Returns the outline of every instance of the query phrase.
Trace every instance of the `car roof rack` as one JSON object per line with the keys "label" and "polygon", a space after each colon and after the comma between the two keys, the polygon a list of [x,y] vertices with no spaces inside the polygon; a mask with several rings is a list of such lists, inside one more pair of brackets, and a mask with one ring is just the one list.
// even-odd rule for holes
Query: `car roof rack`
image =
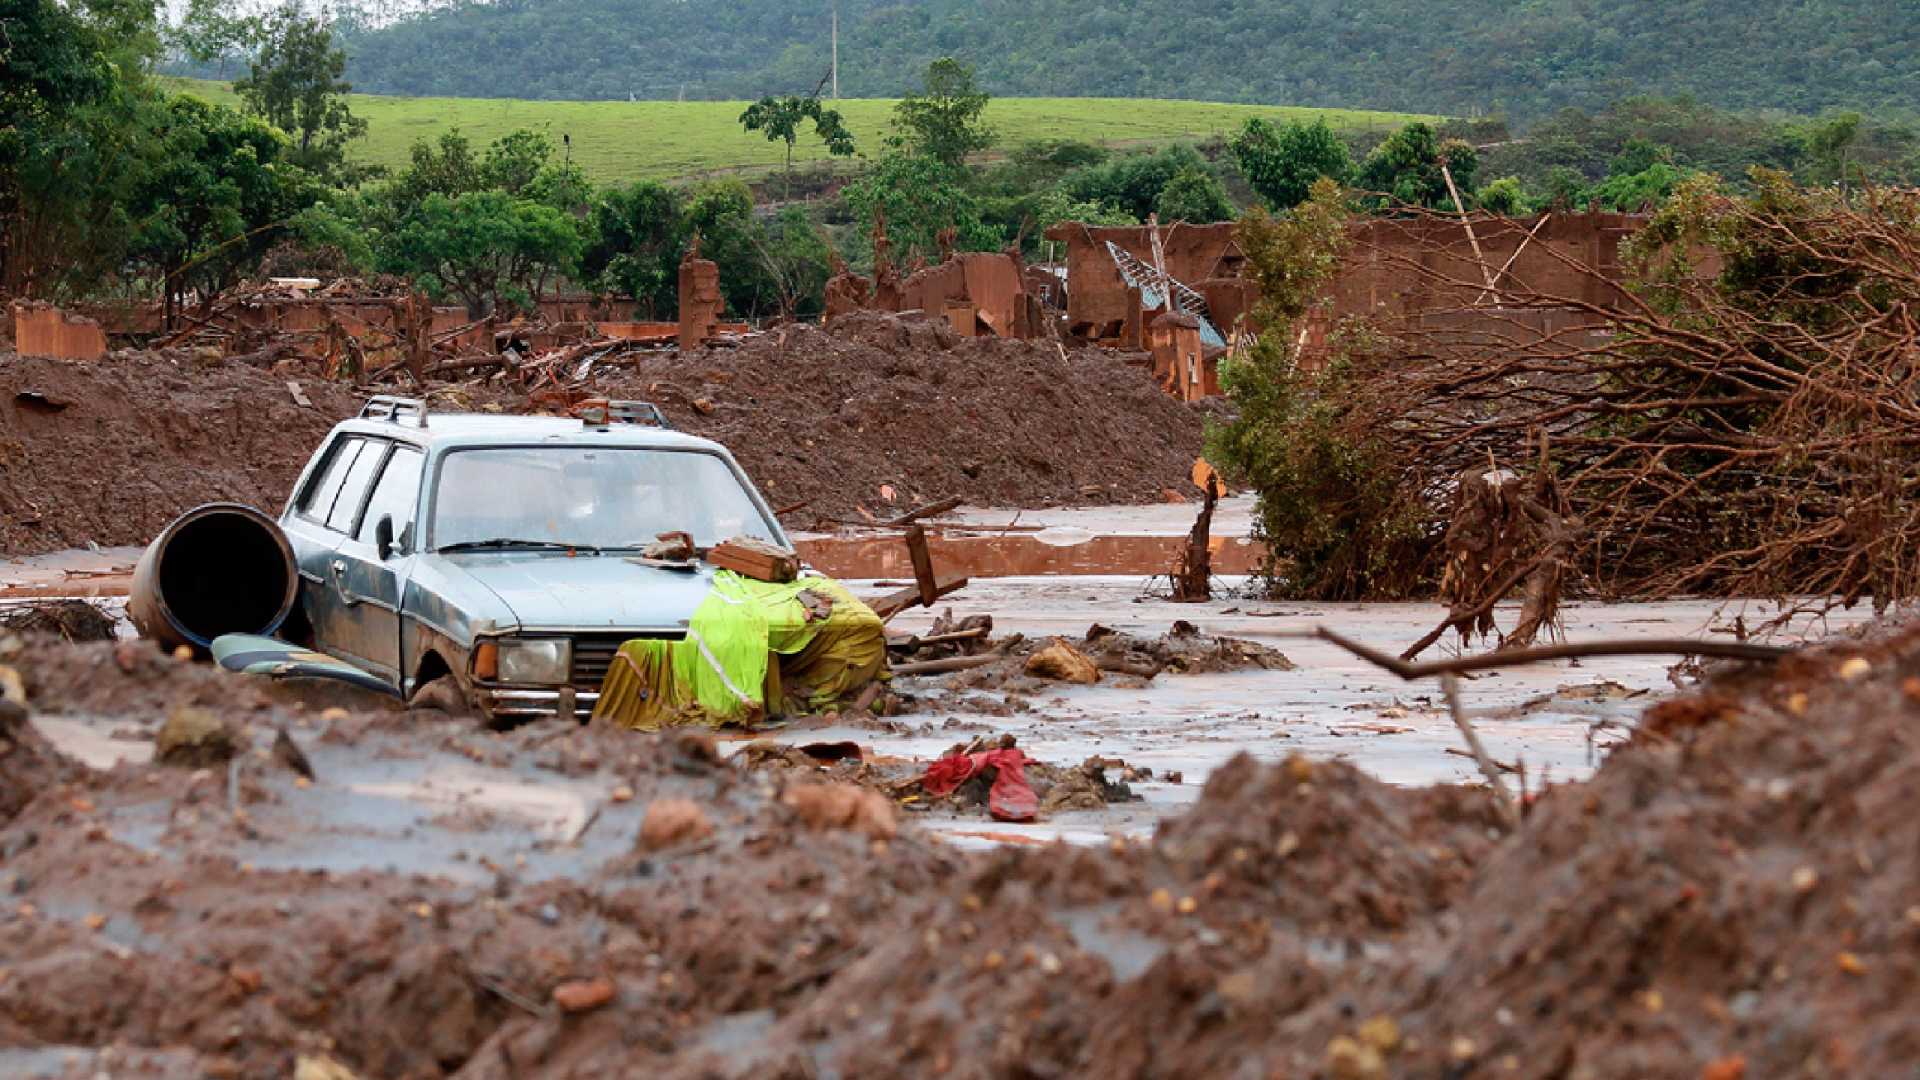
{"label": "car roof rack", "polygon": [[627,424],[651,426],[665,430],[674,430],[672,425],[657,404],[645,401],[591,399],[577,403],[572,410],[573,414],[581,419],[585,427],[604,429],[614,424]]}
{"label": "car roof rack", "polygon": [[410,413],[416,425],[423,428],[427,426],[428,410],[424,400],[390,395],[374,395],[366,402],[359,414],[360,419],[383,420],[398,424]]}

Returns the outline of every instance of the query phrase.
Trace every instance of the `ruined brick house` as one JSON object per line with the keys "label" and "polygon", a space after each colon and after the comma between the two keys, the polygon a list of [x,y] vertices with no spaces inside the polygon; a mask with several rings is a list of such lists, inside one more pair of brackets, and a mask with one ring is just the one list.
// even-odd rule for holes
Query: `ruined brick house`
{"label": "ruined brick house", "polygon": [[[1582,305],[1608,310],[1625,304],[1619,246],[1646,220],[1637,214],[1581,213],[1518,219],[1478,215],[1472,220],[1473,238],[1460,221],[1441,218],[1373,218],[1352,224],[1349,248],[1328,292],[1327,304],[1305,328],[1306,359],[1311,363],[1330,326],[1349,316],[1364,315],[1380,320],[1417,319],[1424,325],[1458,326],[1465,333],[1480,327],[1526,325],[1541,333],[1600,326],[1605,318]],[[1170,392],[1189,399],[1202,387],[1218,392],[1217,363],[1239,332],[1258,332],[1250,317],[1259,296],[1256,284],[1243,276],[1245,258],[1235,242],[1233,223],[1160,227],[1156,255],[1153,226],[1100,227],[1065,222],[1048,229],[1046,238],[1066,245],[1066,324],[1072,336],[1112,347],[1152,351],[1154,369]],[[1182,314],[1197,323],[1201,341],[1200,372],[1194,377],[1171,332],[1157,333],[1162,316]],[[1488,307],[1488,282],[1571,301],[1516,310]],[[1159,265],[1173,282],[1162,287]]]}
{"label": "ruined brick house", "polygon": [[1027,339],[1052,333],[1042,293],[1029,287],[1030,283],[1045,287],[1044,274],[1033,275],[1012,252],[955,252],[939,263],[916,270],[901,280],[887,263],[877,262],[880,269],[873,280],[842,269],[827,284],[825,318],[828,324],[856,310],[917,311],[945,320],[955,333],[965,336],[992,336]]}
{"label": "ruined brick house", "polygon": [[[1067,327],[1072,336],[1126,348],[1145,348],[1148,311],[1166,309],[1150,295],[1144,297],[1137,272],[1131,282],[1125,268],[1156,266],[1152,229],[1148,226],[1099,227],[1066,221],[1046,230],[1045,239],[1065,244],[1067,272]],[[1229,333],[1248,310],[1254,291],[1241,274],[1245,260],[1234,238],[1233,222],[1198,225],[1179,223],[1159,228],[1160,254],[1166,275],[1190,288],[1204,300],[1210,323],[1223,334]]]}

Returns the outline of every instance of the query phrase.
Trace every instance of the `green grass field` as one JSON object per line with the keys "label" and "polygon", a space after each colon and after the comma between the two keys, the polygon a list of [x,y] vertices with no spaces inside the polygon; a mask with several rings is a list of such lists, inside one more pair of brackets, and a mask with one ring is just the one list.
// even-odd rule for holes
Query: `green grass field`
{"label": "green grass field", "polygon": [[[352,95],[351,109],[369,122],[368,137],[357,146],[356,158],[391,167],[403,165],[412,142],[457,126],[479,146],[516,128],[546,128],[558,143],[561,134],[571,135],[573,157],[600,184],[643,177],[672,178],[732,171],[762,171],[782,163],[785,146],[744,131],[737,120],[745,102],[580,102]],[[1226,104],[1171,100],[1075,98],[1031,98],[992,100],[985,116],[1004,146],[1045,138],[1070,138],[1116,145],[1145,145],[1231,133],[1254,115],[1278,120],[1323,117],[1335,128],[1388,130],[1422,117],[1402,113]],[[893,100],[851,99],[837,103],[864,154],[876,151],[888,130]],[[226,83],[179,79],[169,81],[177,87],[223,103],[238,104]],[[796,162],[826,157],[817,142],[804,135],[796,147]]]}

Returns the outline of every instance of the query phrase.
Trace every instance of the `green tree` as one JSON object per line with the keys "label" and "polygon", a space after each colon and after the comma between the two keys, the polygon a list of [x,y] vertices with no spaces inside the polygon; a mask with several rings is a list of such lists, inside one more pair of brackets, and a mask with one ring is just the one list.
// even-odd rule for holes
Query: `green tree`
{"label": "green tree", "polygon": [[767,141],[783,141],[785,145],[785,196],[791,198],[793,154],[801,125],[810,120],[818,137],[822,140],[831,155],[850,156],[855,150],[854,140],[838,111],[824,106],[817,97],[788,96],[782,98],[764,97],[747,108],[738,119],[747,131],[764,131]]}
{"label": "green tree", "polygon": [[134,192],[129,209],[137,225],[130,255],[151,268],[160,282],[168,325],[172,325],[182,297],[195,290],[209,295],[226,288],[252,267],[294,214],[320,199],[321,188],[307,173],[282,161],[290,149],[285,135],[261,121],[182,94],[169,99],[155,128],[159,153]]}
{"label": "green tree", "polygon": [[1490,183],[1480,190],[1476,200],[1480,208],[1494,214],[1517,216],[1526,211],[1528,204],[1522,184],[1518,177],[1507,176]]}
{"label": "green tree", "polygon": [[876,212],[883,213],[896,256],[903,260],[917,256],[930,261],[939,258],[941,232],[951,228],[958,250],[994,250],[1004,242],[999,233],[984,222],[979,200],[967,189],[963,172],[929,156],[891,152],[872,164],[860,177],[843,189],[843,198],[865,230],[871,230]]}
{"label": "green tree", "polygon": [[779,311],[785,317],[818,315],[823,310],[825,285],[831,273],[831,253],[826,237],[799,206],[787,206],[756,234],[756,247]]}
{"label": "green tree", "polygon": [[453,196],[429,194],[392,237],[382,260],[387,270],[410,275],[437,295],[457,296],[475,319],[504,306],[528,310],[554,279],[575,269],[584,246],[581,224],[567,213],[530,199],[516,199],[502,190],[486,190]]}
{"label": "green tree", "polygon": [[393,180],[389,190],[408,204],[416,203],[435,193],[451,197],[485,189],[490,182],[481,160],[475,153],[471,142],[456,125],[444,131],[432,142],[420,137],[411,145],[409,163]]}
{"label": "green tree", "polygon": [[1808,155],[1813,159],[1812,177],[1816,183],[1839,184],[1844,192],[1848,183],[1848,153],[1859,137],[1863,118],[1858,112],[1846,111],[1822,118],[1807,127],[1802,135]]}
{"label": "green tree", "polygon": [[1557,212],[1584,209],[1590,201],[1584,177],[1576,170],[1568,166],[1556,166],[1548,171],[1545,183],[1545,202],[1547,207]]}
{"label": "green tree", "polygon": [[683,194],[656,181],[642,180],[603,191],[592,205],[593,237],[580,262],[583,277],[600,288],[634,297],[651,318],[665,318],[677,312],[677,265],[688,234]]}
{"label": "green tree", "polygon": [[1655,161],[1646,168],[1633,174],[1611,175],[1589,191],[1589,198],[1610,209],[1632,213],[1655,209],[1669,198],[1689,174],[1664,161]]}
{"label": "green tree", "polygon": [[950,168],[958,168],[969,154],[991,147],[996,135],[981,122],[981,116],[991,97],[975,85],[973,69],[948,56],[933,61],[926,70],[921,91],[910,92],[894,107],[897,146],[930,158]]}
{"label": "green tree", "polygon": [[1390,136],[1369,154],[1358,171],[1357,182],[1361,188],[1386,196],[1389,202],[1447,210],[1454,206],[1441,168],[1444,161],[1464,202],[1473,193],[1478,157],[1472,146],[1458,139],[1438,140],[1432,127],[1422,122],[1412,122]]}
{"label": "green tree", "polygon": [[1350,180],[1354,166],[1347,146],[1321,118],[1310,124],[1294,121],[1276,127],[1262,118],[1254,118],[1230,141],[1229,148],[1242,174],[1271,209],[1288,210],[1307,199],[1313,183],[1323,176],[1343,185]]}
{"label": "green tree", "polygon": [[231,0],[189,0],[170,38],[188,58],[201,63],[223,61],[251,52],[261,44],[264,32],[264,20],[257,14],[242,10]]}
{"label": "green tree", "polygon": [[762,227],[755,214],[752,191],[739,179],[711,183],[694,191],[687,202],[686,219],[688,233],[699,237],[701,255],[718,264],[722,291],[728,306],[734,313],[751,318],[778,310],[780,290],[770,274],[762,253]]}
{"label": "green tree", "polygon": [[526,129],[518,129],[492,141],[478,168],[484,185],[496,188],[516,197],[523,197],[551,160],[555,151],[553,141],[545,132]]}
{"label": "green tree", "polygon": [[1002,246],[1018,240],[1023,254],[1040,254],[1045,230],[1060,222],[1075,222],[1095,226],[1124,226],[1138,223],[1132,216],[1108,206],[1076,201],[1056,185],[1010,195],[989,195],[978,198],[979,214],[983,227],[1001,239]]}
{"label": "green tree", "polygon": [[1671,162],[1672,154],[1670,150],[1646,138],[1637,135],[1630,137],[1608,164],[1608,175],[1623,176],[1641,173],[1660,162]]}
{"label": "green tree", "polygon": [[377,265],[371,237],[361,224],[349,193],[334,190],[325,193],[322,200],[292,216],[286,223],[287,237],[263,257],[261,272],[273,276],[363,275],[375,272]]}
{"label": "green tree", "polygon": [[268,16],[262,26],[260,47],[247,76],[233,85],[248,109],[293,136],[295,163],[329,179],[352,184],[368,176],[367,170],[350,168],[346,163],[347,144],[366,133],[366,121],[351,114],[346,98],[352,87],[343,78],[347,58],[326,26],[291,3]]}
{"label": "green tree", "polygon": [[1207,223],[1232,220],[1235,215],[1234,208],[1219,180],[1211,172],[1189,167],[1175,174],[1155,197],[1154,208],[1161,222]]}
{"label": "green tree", "polygon": [[118,270],[133,227],[125,206],[152,151],[150,127],[158,99],[144,75],[158,48],[150,7],[143,15],[136,5],[62,3],[58,0],[8,0],[0,17],[0,295],[54,297],[99,286]]}
{"label": "green tree", "polygon": [[1364,595],[1403,595],[1418,579],[1420,564],[1415,547],[1421,526],[1395,497],[1400,472],[1366,423],[1348,423],[1348,391],[1355,366],[1366,363],[1365,333],[1359,328],[1338,327],[1331,336],[1329,363],[1310,371],[1298,363],[1299,323],[1315,308],[1347,245],[1348,214],[1340,187],[1327,177],[1316,182],[1307,201],[1278,217],[1256,208],[1241,220],[1236,236],[1261,295],[1254,319],[1262,329],[1254,347],[1222,367],[1221,383],[1237,409],[1231,422],[1209,429],[1207,458],[1257,491],[1256,532],[1268,548],[1268,587],[1277,594],[1315,599],[1348,599]]}
{"label": "green tree", "polygon": [[1190,146],[1177,144],[1151,153],[1136,153],[1113,158],[1104,164],[1076,171],[1061,181],[1062,189],[1075,201],[1109,206],[1128,215],[1135,221],[1143,221],[1156,210],[1162,191],[1184,173],[1195,172],[1212,175],[1206,160]]}

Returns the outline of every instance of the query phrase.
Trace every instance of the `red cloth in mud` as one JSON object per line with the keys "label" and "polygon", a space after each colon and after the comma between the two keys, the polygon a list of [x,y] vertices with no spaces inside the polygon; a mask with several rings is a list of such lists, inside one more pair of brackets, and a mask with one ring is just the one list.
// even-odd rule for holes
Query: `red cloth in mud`
{"label": "red cloth in mud", "polygon": [[985,767],[994,767],[996,775],[989,792],[988,807],[991,816],[998,820],[1012,822],[1030,822],[1036,819],[1038,801],[1025,776],[1024,767],[1027,760],[1019,748],[1004,748],[996,750],[971,754],[954,754],[937,760],[930,765],[921,780],[922,787],[931,795],[942,796],[952,792]]}

